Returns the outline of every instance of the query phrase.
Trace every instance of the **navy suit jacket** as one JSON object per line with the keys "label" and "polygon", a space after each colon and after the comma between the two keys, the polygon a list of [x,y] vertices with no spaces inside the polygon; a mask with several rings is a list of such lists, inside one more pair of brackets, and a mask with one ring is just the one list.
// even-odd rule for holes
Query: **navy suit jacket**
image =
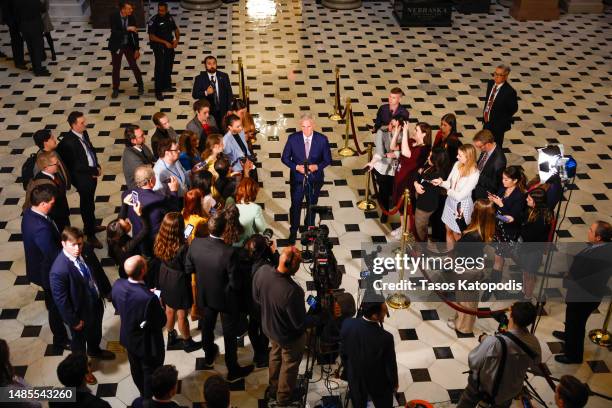
{"label": "navy suit jacket", "polygon": [[[489,122],[485,125],[493,131],[499,131],[504,132],[510,129],[513,122],[513,115],[518,111],[518,102],[517,94],[513,87],[507,82],[505,82],[498,91],[489,114]],[[487,82],[487,89],[484,101],[483,110],[483,117],[490,94],[495,83],[492,79]]]}
{"label": "navy suit jacket", "polygon": [[26,276],[30,282],[40,286],[47,290],[50,290],[49,273],[52,265],[59,252],[61,251],[61,238],[59,232],[50,221],[28,208],[24,211],[21,224],[26,265]]}
{"label": "navy suit jacket", "polygon": [[[162,330],[166,323],[165,313],[158,298],[143,284],[133,283],[125,279],[119,279],[113,284],[112,295],[112,301],[121,318],[120,335],[120,343],[130,352],[139,357],[159,357],[164,355],[164,343]],[[143,322],[147,323],[141,328]]]}
{"label": "navy suit jacket", "polygon": [[409,119],[409,113],[407,109],[403,105],[399,104],[398,108],[393,115],[388,104],[384,104],[379,107],[375,120],[374,131],[378,131],[380,128],[389,124],[393,118],[393,116],[399,115],[403,118],[406,123]]}
{"label": "navy suit jacket", "polygon": [[[219,94],[219,106],[216,106],[214,93],[213,95],[205,95],[205,91],[211,84],[208,72],[203,70],[195,79],[192,91],[192,95],[193,99],[207,99],[211,106],[211,113],[216,112],[220,112],[222,117],[230,108],[233,97],[233,93],[229,77],[226,73],[219,71],[216,72],[216,76]],[[222,126],[219,122],[216,126]]]}
{"label": "navy suit jacket", "polygon": [[[284,148],[281,159],[283,163],[290,168],[290,181],[294,183],[302,183],[305,176],[295,170],[297,165],[303,165],[306,160],[303,132],[299,131],[290,135]],[[325,135],[314,131],[308,159],[308,163],[318,165],[318,170],[310,175],[310,180],[323,183],[324,178],[324,168],[331,164],[331,152],[328,139]]]}
{"label": "navy suit jacket", "polygon": [[[89,289],[88,283],[70,259],[69,260],[62,250],[55,260],[51,268],[50,275],[50,285],[54,301],[64,321],[71,327],[76,326],[80,320],[88,321],[92,313],[92,308],[99,299],[94,299]],[[93,270],[90,268],[91,272],[93,276]]]}

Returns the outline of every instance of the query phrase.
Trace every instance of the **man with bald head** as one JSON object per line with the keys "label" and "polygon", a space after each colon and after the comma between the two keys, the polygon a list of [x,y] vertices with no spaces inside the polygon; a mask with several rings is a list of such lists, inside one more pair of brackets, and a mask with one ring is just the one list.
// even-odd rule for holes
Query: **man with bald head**
{"label": "man with bald head", "polygon": [[159,298],[147,288],[144,282],[147,271],[147,262],[140,254],[127,259],[123,265],[128,279],[118,279],[114,284],[112,290],[112,302],[121,319],[120,336],[120,344],[126,348],[133,380],[144,398],[151,398],[152,394],[151,381],[151,375],[156,368],[163,365],[165,354],[165,350],[162,330],[166,323],[166,317]]}

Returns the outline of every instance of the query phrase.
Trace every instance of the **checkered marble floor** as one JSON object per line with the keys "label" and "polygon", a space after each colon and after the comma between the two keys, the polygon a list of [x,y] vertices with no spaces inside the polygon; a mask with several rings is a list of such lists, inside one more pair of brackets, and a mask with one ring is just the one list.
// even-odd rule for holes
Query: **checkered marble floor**
{"label": "checkered marble floor", "polygon": [[[30,134],[43,126],[64,132],[67,114],[74,109],[85,111],[94,145],[103,161],[104,177],[98,187],[96,215],[104,225],[113,219],[118,211],[120,191],[124,181],[121,173],[122,127],[131,122],[151,130],[151,115],[160,110],[167,112],[175,129],[182,129],[191,116],[191,85],[205,54],[217,54],[221,70],[230,72],[237,93],[237,57],[243,58],[257,124],[262,133],[257,142],[264,188],[258,198],[277,237],[288,236],[288,173],[279,160],[286,135],[294,131],[301,111],[315,114],[318,126],[333,141],[333,165],[329,168],[319,204],[333,206],[333,215],[324,221],[337,243],[333,251],[346,272],[342,287],[355,295],[358,287],[361,243],[386,242],[390,227],[379,224],[377,213],[362,213],[355,205],[364,192],[363,157],[342,159],[337,155],[345,125],[327,119],[333,103],[334,66],[340,66],[342,95],[352,99],[360,142],[373,140],[367,128],[391,86],[404,88],[412,119],[437,125],[442,114],[455,112],[462,133],[470,138],[479,127],[484,82],[499,62],[513,65],[510,79],[520,95],[516,124],[506,135],[508,163],[522,164],[531,177],[535,172],[534,147],[559,142],[578,160],[578,175],[561,233],[562,240],[584,240],[589,223],[597,219],[611,220],[612,206],[607,195],[612,187],[610,97],[611,11],[601,15],[563,15],[559,21],[519,23],[508,16],[508,10],[496,4],[489,15],[455,15],[453,28],[397,28],[388,2],[368,2],[358,11],[330,11],[311,1],[244,0],[209,12],[186,12],[173,3],[171,7],[183,33],[173,76],[179,92],[162,103],[155,101],[152,92],[138,99],[130,70],[123,71],[122,93],[116,101],[110,98],[110,57],[104,49],[108,33],[82,23],[58,22],[54,34],[59,55],[57,63],[48,63],[52,78],[37,78],[12,68],[11,60],[0,59],[0,160],[0,336],[9,342],[15,367],[31,385],[59,385],[54,371],[62,356],[53,353],[44,305],[37,288],[26,282],[19,220],[24,194],[18,179],[22,162],[34,149]],[[453,407],[466,383],[467,354],[478,343],[474,337],[460,338],[444,325],[452,310],[439,303],[415,303],[406,311],[393,311],[385,326],[395,337],[400,379],[399,400],[424,399]],[[563,328],[564,306],[557,303],[547,306],[538,329],[545,361],[554,375],[573,374],[588,382],[594,391],[612,394],[610,351],[587,343],[583,365],[559,366],[551,356],[562,347],[549,333]],[[92,390],[116,407],[128,406],[137,393],[129,373],[126,355],[117,347],[119,321],[109,303],[105,309],[103,345],[119,351],[117,361],[98,363],[95,373],[100,383]],[[213,371],[199,370],[204,352],[169,351],[165,362],[177,365],[181,381],[177,402],[188,407],[202,400],[202,383]],[[265,369],[232,386],[232,406],[257,407],[268,381]],[[148,88],[152,88],[153,54],[145,45],[141,64]],[[320,381],[313,384],[308,399],[312,407],[328,392]],[[553,404],[553,394],[541,377],[531,381],[548,403]],[[73,224],[81,225],[76,192],[69,193]],[[497,324],[491,319],[478,319],[475,332],[492,332]],[[587,330],[601,326],[606,303],[588,321]],[[99,254],[112,281],[117,278],[117,271],[102,249]],[[2,26],[0,44],[4,53],[10,53],[7,30]],[[245,365],[252,358],[248,340],[238,357]],[[335,380],[333,394],[344,394],[346,384]],[[592,398],[589,407],[607,407],[603,399]],[[306,286],[309,276],[301,271],[297,278]],[[214,370],[226,374],[221,360]]]}

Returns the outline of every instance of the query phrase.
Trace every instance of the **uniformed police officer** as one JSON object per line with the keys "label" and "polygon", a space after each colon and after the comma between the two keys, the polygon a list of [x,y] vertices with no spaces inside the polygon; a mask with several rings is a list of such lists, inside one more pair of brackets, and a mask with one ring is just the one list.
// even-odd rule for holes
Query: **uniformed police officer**
{"label": "uniformed police officer", "polygon": [[148,29],[150,44],[155,56],[155,66],[154,77],[156,98],[162,102],[164,98],[162,92],[172,92],[176,90],[172,88],[171,75],[174,61],[175,49],[179,43],[180,33],[178,27],[173,18],[168,12],[168,7],[166,2],[158,2],[158,13],[149,19]]}

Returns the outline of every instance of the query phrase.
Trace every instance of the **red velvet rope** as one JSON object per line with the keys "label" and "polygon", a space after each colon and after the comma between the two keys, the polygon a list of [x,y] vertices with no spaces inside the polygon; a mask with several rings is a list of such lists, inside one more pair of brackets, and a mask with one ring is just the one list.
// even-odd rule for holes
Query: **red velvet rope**
{"label": "red velvet rope", "polygon": [[350,119],[351,123],[352,138],[354,142],[358,155],[362,155],[368,152],[366,151],[368,150],[363,150],[360,148],[358,140],[356,135],[357,135],[355,127],[355,124],[352,110],[351,108],[349,117],[351,118],[347,118],[348,121]]}

